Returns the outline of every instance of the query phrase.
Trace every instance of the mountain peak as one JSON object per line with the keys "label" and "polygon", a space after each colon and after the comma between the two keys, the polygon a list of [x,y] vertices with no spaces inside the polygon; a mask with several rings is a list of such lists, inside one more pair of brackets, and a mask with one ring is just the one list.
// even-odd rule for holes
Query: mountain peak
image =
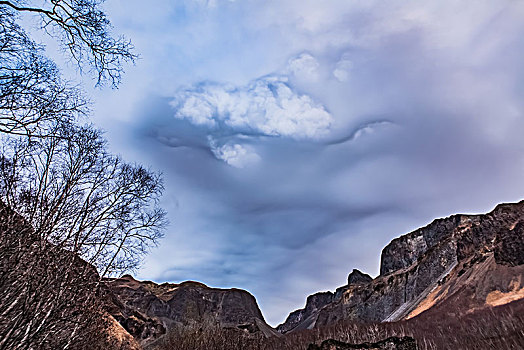
{"label": "mountain peak", "polygon": [[364,283],[363,284],[371,282],[374,279],[369,275],[364,273],[357,269],[353,269],[351,273],[348,276],[348,285],[360,284]]}

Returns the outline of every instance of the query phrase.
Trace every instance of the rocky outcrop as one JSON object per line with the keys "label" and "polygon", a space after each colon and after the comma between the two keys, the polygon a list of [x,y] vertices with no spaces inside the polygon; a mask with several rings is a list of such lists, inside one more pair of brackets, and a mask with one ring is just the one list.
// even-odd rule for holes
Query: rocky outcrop
{"label": "rocky outcrop", "polygon": [[524,222],[520,221],[514,225],[512,230],[505,232],[498,233],[497,240],[495,243],[494,256],[497,263],[512,266],[524,265]]}
{"label": "rocky outcrop", "polygon": [[340,298],[344,291],[345,291],[351,286],[363,285],[367,284],[373,280],[372,277],[356,269],[354,269],[348,276],[348,285],[337,289],[335,293],[329,292],[321,292],[308,296],[305,308],[297,310],[291,313],[283,324],[277,326],[277,330],[282,333],[286,333],[292,330],[301,330],[313,328],[316,322],[319,311],[325,306]]}
{"label": "rocky outcrop", "polygon": [[147,343],[158,338],[177,325],[188,325],[206,323],[217,324],[224,328],[235,328],[250,333],[258,333],[268,337],[281,335],[266,324],[254,297],[246,291],[238,289],[223,289],[211,288],[201,283],[192,281],[175,284],[168,283],[158,284],[148,281],[138,281],[127,275],[117,279],[106,279],[105,284],[112,294],[113,299],[110,311],[114,318],[118,320],[124,328],[143,343]]}
{"label": "rocky outcrop", "polygon": [[348,285],[365,284],[366,284],[372,281],[373,279],[371,276],[362,272],[357,269],[353,269],[353,270],[348,276]]}
{"label": "rocky outcrop", "polygon": [[368,342],[360,344],[352,344],[346,343],[331,339],[326,340],[322,342],[320,346],[313,344],[309,344],[308,350],[338,350],[361,349],[393,350],[417,350],[418,348],[414,339],[406,336],[401,338],[397,337],[391,337],[379,342],[371,343]]}
{"label": "rocky outcrop", "polygon": [[117,323],[136,340],[140,342],[145,342],[156,339],[165,334],[166,334],[166,328],[160,320],[148,316],[132,306],[125,304],[115,292],[111,287],[110,289],[106,279],[103,285],[107,296],[106,301],[106,310]]}
{"label": "rocky outcrop", "polygon": [[295,330],[329,325],[339,321],[375,322],[394,321],[411,318],[431,309],[453,304],[455,314],[463,314],[482,308],[498,305],[524,297],[524,202],[513,204],[503,204],[496,207],[491,213],[483,215],[455,215],[447,218],[435,220],[431,224],[395,239],[383,249],[381,257],[380,276],[371,280],[354,271],[348,278],[348,285],[338,288],[329,302],[320,307],[300,310],[294,312],[278,329],[283,333]]}
{"label": "rocky outcrop", "polygon": [[314,327],[319,310],[333,301],[335,295],[331,292],[321,292],[308,296],[305,308],[297,310],[291,313],[283,324],[277,326],[277,330],[281,333],[286,333],[292,330],[299,330],[310,329]]}

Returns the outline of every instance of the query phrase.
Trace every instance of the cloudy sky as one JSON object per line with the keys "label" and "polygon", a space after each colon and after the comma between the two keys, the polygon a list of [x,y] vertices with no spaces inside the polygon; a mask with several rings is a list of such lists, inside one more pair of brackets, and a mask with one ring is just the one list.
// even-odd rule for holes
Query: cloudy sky
{"label": "cloudy sky", "polygon": [[116,31],[132,39],[142,58],[128,70],[120,90],[93,90],[95,121],[106,130],[113,149],[129,160],[142,162],[164,173],[166,187],[164,202],[172,223],[159,247],[151,251],[137,277],[157,281],[197,280],[216,287],[239,287],[254,293],[269,324],[281,323],[290,311],[303,306],[307,295],[320,290],[332,290],[345,283],[347,273],[356,267],[375,276],[378,272],[380,251],[392,238],[426,224],[434,218],[461,212],[485,212],[501,201],[516,201],[524,197],[524,1],[499,1],[245,0],[110,0],[105,4]]}

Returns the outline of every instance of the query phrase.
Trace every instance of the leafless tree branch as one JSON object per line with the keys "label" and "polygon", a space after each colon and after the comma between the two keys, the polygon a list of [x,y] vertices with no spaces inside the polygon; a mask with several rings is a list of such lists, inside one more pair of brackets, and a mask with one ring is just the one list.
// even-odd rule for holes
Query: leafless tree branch
{"label": "leafless tree branch", "polygon": [[114,37],[111,32],[111,25],[105,14],[101,9],[102,0],[46,0],[42,7],[34,6],[24,6],[21,1],[0,1],[0,5],[20,13],[34,13],[40,15],[42,20],[42,28],[51,35],[58,38],[63,48],[78,65],[81,70],[87,64],[96,75],[98,85],[108,81],[115,87],[120,83],[123,70],[123,62],[134,62],[138,56],[133,52],[134,48],[131,42],[122,36]]}

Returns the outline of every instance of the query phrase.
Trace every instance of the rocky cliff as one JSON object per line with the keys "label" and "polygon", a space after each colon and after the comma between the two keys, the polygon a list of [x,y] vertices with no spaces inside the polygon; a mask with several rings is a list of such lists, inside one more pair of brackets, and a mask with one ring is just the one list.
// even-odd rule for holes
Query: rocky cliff
{"label": "rocky cliff", "polygon": [[[505,304],[524,297],[524,202],[513,204],[502,204],[486,215],[455,215],[447,218],[435,220],[431,224],[395,239],[383,249],[381,257],[380,275],[372,280],[360,277],[360,273],[353,276],[357,279],[348,278],[348,285],[338,288],[335,293],[327,292],[321,303],[313,296],[308,298],[305,308],[292,313],[278,329],[281,333],[328,325],[343,320],[370,322],[396,321],[411,318],[423,313],[442,308],[460,315],[476,310]],[[353,279],[359,283],[351,283]]]}
{"label": "rocky cliff", "polygon": [[110,312],[128,332],[145,344],[155,340],[174,327],[206,323],[219,325],[224,328],[232,328],[248,333],[257,333],[268,337],[281,335],[266,324],[254,297],[246,291],[238,289],[223,289],[211,288],[201,283],[189,281],[178,284],[165,283],[159,284],[148,281],[138,281],[127,274],[121,278],[105,280],[105,284],[113,296]]}
{"label": "rocky cliff", "polygon": [[351,286],[363,285],[367,284],[373,280],[370,276],[356,269],[354,269],[348,276],[348,285],[339,288],[333,293],[328,291],[326,292],[320,292],[307,297],[306,306],[304,309],[300,309],[293,312],[289,315],[285,323],[278,326],[277,330],[282,333],[286,333],[292,330],[301,330],[313,328],[317,320],[319,311],[325,306],[339,299],[343,293],[345,291]]}

